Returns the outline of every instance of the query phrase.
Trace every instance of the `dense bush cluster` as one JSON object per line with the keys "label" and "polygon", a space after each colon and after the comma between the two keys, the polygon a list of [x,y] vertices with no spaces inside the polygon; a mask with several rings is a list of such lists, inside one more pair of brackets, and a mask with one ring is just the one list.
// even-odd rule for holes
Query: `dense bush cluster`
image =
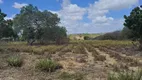
{"label": "dense bush cluster", "polygon": [[124,27],[122,31],[116,31],[104,34],[105,35],[101,35],[93,39],[96,40],[134,40],[135,38],[133,32],[129,29],[125,27]]}
{"label": "dense bush cluster", "polygon": [[122,39],[121,36],[121,31],[116,31],[114,32],[106,33],[106,34],[96,37],[95,40],[118,40]]}

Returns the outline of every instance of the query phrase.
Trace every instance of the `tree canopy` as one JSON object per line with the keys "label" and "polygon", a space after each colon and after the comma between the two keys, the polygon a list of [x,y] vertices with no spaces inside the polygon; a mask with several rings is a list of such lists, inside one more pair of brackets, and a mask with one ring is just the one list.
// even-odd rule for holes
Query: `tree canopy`
{"label": "tree canopy", "polygon": [[58,24],[60,23],[60,19],[57,14],[54,14],[48,11],[47,10],[43,11],[38,10],[38,8],[30,4],[29,5],[22,8],[19,14],[18,13],[14,19],[14,29],[17,33],[21,33],[22,34],[22,38],[25,40],[26,40],[31,44],[35,41],[45,42],[46,40],[46,42],[50,41],[54,41],[58,42],[59,39],[62,39],[67,37],[66,31],[65,27],[60,27]]}
{"label": "tree canopy", "polygon": [[141,49],[142,47],[142,6],[140,6],[135,8],[134,8],[131,12],[129,16],[124,15],[126,16],[124,16],[125,20],[124,26],[131,30],[132,32],[135,36],[132,36],[136,38],[135,39],[139,40]]}
{"label": "tree canopy", "polygon": [[124,16],[125,20],[124,26],[133,31],[135,35],[135,37],[140,38],[142,39],[142,7],[137,7],[133,9],[129,16],[124,15],[126,16]]}
{"label": "tree canopy", "polygon": [[2,13],[1,8],[0,11],[0,39],[3,38],[8,38],[13,37],[11,38],[16,38],[17,36],[12,27],[13,23],[12,20],[7,20],[3,19],[6,17],[6,14]]}

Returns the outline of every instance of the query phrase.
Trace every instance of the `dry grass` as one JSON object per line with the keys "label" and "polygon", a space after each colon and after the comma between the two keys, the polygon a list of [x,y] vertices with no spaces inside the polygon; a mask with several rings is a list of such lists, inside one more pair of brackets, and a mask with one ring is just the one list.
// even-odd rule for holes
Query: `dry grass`
{"label": "dry grass", "polygon": [[117,73],[111,74],[108,76],[108,80],[141,80],[142,78],[142,70],[140,70],[135,72],[133,71],[125,71]]}
{"label": "dry grass", "polygon": [[78,43],[75,47],[74,45],[73,51],[72,49],[73,53],[83,54],[86,54],[86,52],[83,45],[80,43]]}
{"label": "dry grass", "polygon": [[85,80],[84,77],[84,75],[80,73],[76,73],[72,74],[65,72],[64,72],[60,74],[59,78],[62,80]]}
{"label": "dry grass", "polygon": [[[5,44],[0,45],[0,61],[4,63],[5,64],[6,63],[6,65],[4,69],[0,69],[3,73],[0,73],[0,76],[3,76],[2,80],[8,80],[7,76],[11,76],[10,75],[14,76],[14,79],[12,80],[16,80],[18,78],[16,76],[22,80],[26,77],[28,77],[27,80],[34,80],[38,77],[42,80],[46,80],[50,79],[48,77],[55,80],[91,80],[103,78],[106,80],[107,76],[107,73],[114,71],[118,72],[124,70],[130,70],[130,68],[137,67],[142,67],[139,63],[139,59],[135,59],[137,56],[133,56],[134,58],[127,56],[129,55],[124,56],[120,55],[123,53],[124,54],[126,53],[123,51],[116,50],[116,49],[128,46],[132,46],[132,45],[131,41],[114,41],[109,40],[105,41],[72,41],[70,44],[66,45],[37,45],[29,46],[24,42],[13,42]],[[7,67],[7,62],[5,62],[3,62],[7,60],[8,62],[9,65],[13,66],[15,63],[19,65],[19,61],[20,61],[19,57],[13,58],[9,58],[9,62],[7,59],[10,56],[14,53],[18,54],[22,57],[24,57],[24,66],[23,64],[21,68],[12,68],[8,66]],[[89,64],[88,53],[90,53],[93,58],[90,59],[94,62],[90,64]],[[112,59],[116,61],[115,65],[109,63],[113,60]],[[115,77],[111,77],[112,76],[111,74],[109,79],[110,80],[115,80]],[[56,70],[62,67],[58,64],[58,63],[62,64],[63,68],[60,70]],[[112,52],[110,48],[114,47],[115,48]],[[54,72],[49,74],[47,72]],[[50,57],[46,56],[50,54]],[[33,68],[36,66],[37,69]],[[97,50],[97,49],[101,51],[99,52]],[[104,52],[104,54],[102,53],[101,52]],[[141,56],[138,56],[139,57],[141,58]],[[12,72],[13,74],[10,73]],[[85,74],[87,75],[82,75]],[[32,77],[33,79],[30,78]]]}

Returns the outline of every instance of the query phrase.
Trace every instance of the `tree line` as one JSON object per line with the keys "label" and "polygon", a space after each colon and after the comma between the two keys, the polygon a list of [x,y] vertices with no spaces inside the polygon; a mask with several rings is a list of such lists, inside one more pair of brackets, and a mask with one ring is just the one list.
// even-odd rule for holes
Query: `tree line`
{"label": "tree line", "polygon": [[[22,8],[21,9],[19,14],[15,14],[17,15],[12,19],[14,20],[5,20],[6,14],[4,13],[0,10],[0,39],[9,37],[15,39],[16,41],[16,39],[24,41],[26,41],[31,45],[35,42],[45,43],[52,42],[56,42],[57,44],[61,44],[65,42],[68,42],[67,35],[67,31],[65,27],[61,26],[59,26],[60,20],[60,19],[57,14],[53,14],[52,12],[46,10],[42,11],[40,11],[37,7],[30,4],[29,5]],[[125,22],[124,23],[124,28],[121,32],[122,35],[123,33],[123,38],[130,39],[134,40],[139,41],[140,45],[139,47],[142,49],[142,6],[137,6],[139,7],[135,7],[131,12],[129,16],[124,15]],[[119,35],[120,31],[112,32],[113,35],[110,35],[111,33],[106,34],[105,33],[106,37],[104,38],[111,38],[115,40],[115,38],[118,39],[122,39],[122,36]],[[116,36],[117,35],[119,36]]]}
{"label": "tree line", "polygon": [[[104,34],[104,35],[99,36],[93,39],[96,40],[127,40],[138,41],[139,43],[139,49],[142,50],[142,6],[138,6],[134,8],[130,13],[130,15],[126,16],[128,15],[124,15],[124,19],[125,19],[124,23],[124,27],[123,30],[116,31]],[[87,36],[86,39],[89,39]]]}
{"label": "tree line", "polygon": [[4,13],[0,10],[0,39],[7,37],[24,41],[28,41],[26,42],[31,45],[35,42],[43,43],[56,42],[57,44],[61,44],[66,42],[68,41],[67,36],[67,31],[65,27],[61,26],[59,26],[60,20],[60,19],[57,14],[53,14],[52,12],[46,10],[42,11],[40,11],[37,7],[32,5],[33,4],[29,4],[29,5],[22,8],[21,9],[19,14],[15,14],[17,15],[12,19],[14,20],[5,20],[6,14]]}

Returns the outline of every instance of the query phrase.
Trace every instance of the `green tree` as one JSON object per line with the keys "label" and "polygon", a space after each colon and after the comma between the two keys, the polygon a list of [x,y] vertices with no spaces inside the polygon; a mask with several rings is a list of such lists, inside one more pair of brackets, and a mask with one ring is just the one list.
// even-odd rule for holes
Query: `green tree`
{"label": "green tree", "polygon": [[142,49],[142,6],[138,7],[137,7],[132,10],[129,16],[124,15],[125,21],[124,26],[133,31],[134,36],[135,34],[135,39],[137,39],[138,40],[140,44],[139,48]]}
{"label": "green tree", "polygon": [[0,40],[3,36],[3,32],[2,34],[3,30],[4,20],[4,17],[6,17],[6,14],[2,13],[1,8],[0,10]]}
{"label": "green tree", "polygon": [[6,17],[6,14],[2,13],[0,9],[0,39],[5,37],[6,38],[11,37],[12,38],[16,38],[17,36],[17,35],[14,31],[12,27],[13,25],[13,21],[11,20],[7,20],[3,19]]}
{"label": "green tree", "polygon": [[[64,34],[62,33],[66,34],[66,30],[62,29],[63,27],[58,26],[59,22],[60,24],[60,19],[57,14],[54,14],[46,10],[44,11],[39,11],[38,8],[30,4],[29,5],[22,8],[19,15],[18,13],[14,19],[14,28],[16,32],[17,30],[17,32],[22,34],[22,38],[23,37],[25,41],[26,39],[28,43],[32,45],[33,42],[36,41],[42,42],[44,41],[48,42],[46,41],[56,41],[56,39],[60,36]],[[59,33],[60,30],[64,31]],[[59,34],[55,34],[57,33],[58,31],[58,33]],[[66,36],[67,35],[63,36],[66,37]]]}

